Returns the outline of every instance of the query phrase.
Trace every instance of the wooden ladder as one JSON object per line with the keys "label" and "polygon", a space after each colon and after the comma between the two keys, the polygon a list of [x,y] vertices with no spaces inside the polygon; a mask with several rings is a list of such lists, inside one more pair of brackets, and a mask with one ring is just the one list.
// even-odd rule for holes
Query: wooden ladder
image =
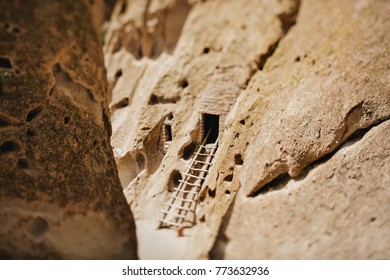
{"label": "wooden ladder", "polygon": [[191,227],[195,221],[195,212],[198,195],[209,171],[214,156],[218,146],[218,139],[213,144],[205,144],[207,137],[198,148],[191,160],[186,173],[184,175],[183,179],[179,180],[179,185],[175,188],[173,193],[169,196],[168,200],[165,204],[166,208],[161,210],[162,214],[162,218],[159,219],[160,223],[159,228],[168,227],[180,227],[187,223]]}

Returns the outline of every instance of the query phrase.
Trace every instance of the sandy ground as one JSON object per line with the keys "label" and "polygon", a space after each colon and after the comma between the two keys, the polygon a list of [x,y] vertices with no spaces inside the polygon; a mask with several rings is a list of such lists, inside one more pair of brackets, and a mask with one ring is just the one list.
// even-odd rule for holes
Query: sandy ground
{"label": "sandy ground", "polygon": [[188,229],[184,232],[184,236],[180,237],[177,236],[177,229],[157,229],[156,223],[151,222],[149,221],[141,220],[136,222],[136,226],[138,245],[138,255],[140,259],[148,260],[159,259],[183,259],[189,236],[190,230]]}

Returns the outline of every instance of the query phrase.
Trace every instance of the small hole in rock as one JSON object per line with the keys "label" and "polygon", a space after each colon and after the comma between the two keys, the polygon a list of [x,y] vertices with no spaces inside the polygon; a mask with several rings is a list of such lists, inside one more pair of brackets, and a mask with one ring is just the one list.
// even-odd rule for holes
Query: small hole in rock
{"label": "small hole in rock", "polygon": [[0,146],[0,152],[10,152],[17,151],[21,148],[20,147],[16,142],[10,140],[3,142]]}
{"label": "small hole in rock", "polygon": [[208,188],[208,187],[207,185],[204,189],[204,191],[200,192],[199,197],[200,202],[202,202],[206,199],[206,195]]}
{"label": "small hole in rock", "polygon": [[70,122],[70,117],[68,116],[64,118],[64,124],[69,124]]}
{"label": "small hole in rock", "polygon": [[17,167],[20,169],[27,169],[28,167],[28,163],[26,159],[19,159],[17,163]]}
{"label": "small hole in rock", "polygon": [[203,49],[203,53],[206,54],[210,52],[210,49],[207,47],[206,47]]}
{"label": "small hole in rock", "polygon": [[143,154],[138,154],[136,157],[137,164],[139,169],[142,170],[145,168],[145,158]]}
{"label": "small hole in rock", "polygon": [[240,121],[240,124],[245,125],[245,123],[246,123],[244,119]]}
{"label": "small hole in rock", "polygon": [[149,103],[150,105],[154,105],[159,103],[159,98],[154,94],[152,94],[150,98]]}
{"label": "small hole in rock", "polygon": [[201,222],[205,222],[206,220],[205,215],[201,215],[203,216],[199,218],[200,223]]}
{"label": "small hole in rock", "polygon": [[241,154],[237,154],[235,155],[234,156],[234,161],[236,165],[242,165],[244,162],[242,158],[242,155]]}
{"label": "small hole in rock", "polygon": [[298,56],[295,58],[295,62],[299,62],[301,58],[299,57],[301,56]]}
{"label": "small hole in rock", "polygon": [[2,68],[11,69],[12,67],[11,61],[7,58],[5,57],[0,57],[0,67]]}
{"label": "small hole in rock", "polygon": [[129,99],[128,98],[124,98],[113,106],[114,109],[119,109],[127,107],[129,103]]}
{"label": "small hole in rock", "polygon": [[183,89],[188,87],[189,85],[188,81],[186,80],[188,79],[183,79],[180,83],[180,85]]}
{"label": "small hole in rock", "polygon": [[28,137],[32,137],[36,136],[36,132],[31,128],[29,128],[28,130],[27,128],[26,134]]}
{"label": "small hole in rock", "polygon": [[123,74],[121,69],[119,70],[115,73],[115,79],[118,80],[122,75]]}
{"label": "small hole in rock", "polygon": [[231,193],[229,190],[225,190],[225,194],[230,195]]}
{"label": "small hole in rock", "polygon": [[96,139],[92,141],[94,142],[92,143],[94,147],[95,146],[97,145],[97,140]]}
{"label": "small hole in rock", "polygon": [[376,219],[376,217],[371,217],[370,220],[370,222],[374,222]]}
{"label": "small hole in rock", "polygon": [[224,181],[228,182],[232,182],[233,178],[233,174],[231,174],[227,175],[224,179]]}
{"label": "small hole in rock", "polygon": [[42,107],[40,106],[38,107],[37,107],[33,109],[27,114],[26,121],[29,122],[31,121],[37,116],[41,113],[42,109]]}
{"label": "small hole in rock", "polygon": [[191,142],[190,144],[183,149],[183,153],[182,157],[185,161],[186,160],[190,159],[193,154],[195,151],[196,147],[195,143]]}
{"label": "small hole in rock", "polygon": [[182,176],[181,174],[178,170],[174,170],[170,175],[168,182],[168,191],[170,192],[172,192],[179,186],[180,182],[181,178],[182,180]]}
{"label": "small hole in rock", "polygon": [[13,27],[12,31],[14,32],[12,33],[19,34],[21,30],[19,30],[21,29],[17,27]]}
{"label": "small hole in rock", "polygon": [[10,119],[6,116],[2,115],[0,115],[0,127],[4,127],[10,125],[11,123]]}
{"label": "small hole in rock", "polygon": [[44,235],[48,230],[49,229],[49,225],[47,221],[43,218],[42,217],[38,217],[34,219],[33,219],[30,225],[29,231],[32,236],[36,237],[40,237]]}
{"label": "small hole in rock", "polygon": [[122,14],[126,11],[127,7],[127,2],[128,1],[124,0],[122,2],[121,8],[119,12],[119,14]]}
{"label": "small hole in rock", "polygon": [[216,189],[213,190],[209,189],[208,190],[208,195],[212,198],[214,198],[216,194]]}

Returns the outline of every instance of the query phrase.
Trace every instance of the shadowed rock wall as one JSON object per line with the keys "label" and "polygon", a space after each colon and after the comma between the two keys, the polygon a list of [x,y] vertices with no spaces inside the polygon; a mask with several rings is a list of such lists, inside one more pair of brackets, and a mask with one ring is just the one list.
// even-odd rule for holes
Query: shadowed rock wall
{"label": "shadowed rock wall", "polygon": [[122,192],[110,144],[111,125],[107,105],[106,79],[100,42],[97,29],[102,17],[96,16],[102,6],[100,1],[0,1],[0,225],[0,253],[2,258],[46,258],[84,259],[137,258],[133,218]]}

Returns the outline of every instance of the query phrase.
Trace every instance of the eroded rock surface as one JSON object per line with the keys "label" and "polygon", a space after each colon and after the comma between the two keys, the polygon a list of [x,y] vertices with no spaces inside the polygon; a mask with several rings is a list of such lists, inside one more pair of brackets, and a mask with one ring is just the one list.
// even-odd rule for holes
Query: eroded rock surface
{"label": "eroded rock surface", "polygon": [[265,193],[253,197],[246,197],[244,189],[239,190],[223,237],[218,240],[211,254],[216,258],[239,259],[245,258],[256,259],[384,259],[390,258],[389,216],[390,208],[389,174],[390,158],[390,120],[372,128],[366,133],[357,134],[337,151],[331,158],[318,164],[298,179],[281,182]]}
{"label": "eroded rock surface", "polygon": [[[246,159],[241,175],[241,181],[246,194],[253,194],[268,182],[280,175],[288,172],[291,177],[296,177],[310,163],[334,150],[354,132],[386,119],[390,117],[389,74],[388,68],[389,52],[389,37],[384,30],[390,25],[385,19],[390,6],[384,2],[376,1],[371,3],[362,1],[348,1],[336,6],[329,2],[307,3],[303,1],[298,24],[276,51],[263,72],[259,72],[253,79],[241,105],[251,113],[247,120],[254,123],[252,130],[255,134],[247,148]],[[254,99],[251,95],[258,90],[260,96]]]}
{"label": "eroded rock surface", "polygon": [[[294,230],[293,226],[278,223],[280,235],[271,240],[276,251],[257,254],[251,249],[252,242],[263,242],[246,234],[246,227],[239,227],[240,221],[247,226],[246,220],[255,223],[264,214],[256,206],[258,200],[268,205],[275,195],[262,196],[272,189],[291,184],[308,193],[303,199],[315,199],[317,183],[305,180],[295,180],[325,157],[331,157],[332,166],[342,166],[343,161],[335,151],[357,131],[366,129],[386,121],[390,117],[389,70],[388,66],[390,39],[387,31],[390,27],[388,16],[390,5],[388,1],[366,1],[362,0],[336,1],[176,1],[136,1],[117,5],[107,31],[105,50],[106,64],[112,97],[110,108],[113,113],[113,135],[111,139],[123,188],[137,220],[157,221],[165,202],[185,172],[203,132],[202,113],[219,115],[219,146],[208,175],[198,197],[196,224],[187,235],[189,240],[184,258],[191,258],[388,258],[386,250],[376,250],[380,241],[367,241],[364,232],[381,237],[389,228],[389,220],[382,217],[381,223],[368,230],[359,225],[349,231],[346,227],[334,228],[335,234],[312,233],[310,238],[313,249],[308,251],[302,240],[293,240],[293,250],[281,238],[284,228]],[[327,219],[326,231],[338,225],[336,221],[341,216],[350,227],[359,219],[365,219],[387,209],[389,177],[378,174],[368,175],[363,173],[356,182],[378,191],[372,197],[364,198],[365,190],[348,193],[363,203],[381,205],[374,212],[347,216],[331,211],[319,213]],[[269,220],[263,220],[268,224],[254,227],[253,235],[271,236],[273,228]],[[341,176],[334,182],[335,188],[324,189],[324,195],[335,196],[344,188]],[[383,157],[372,162],[381,166],[382,173],[390,173],[386,152]],[[384,134],[369,139],[377,139],[378,145],[367,151],[370,155],[377,154],[386,138]],[[350,151],[351,173],[360,162],[359,151]],[[320,200],[313,205],[305,220],[316,220],[317,209],[324,200]],[[344,244],[336,237],[345,233],[355,234]],[[269,211],[280,208],[278,199],[273,199]],[[246,249],[234,251],[246,237]],[[315,237],[326,238],[314,246]],[[170,128],[172,140],[165,136]],[[359,249],[354,252],[350,250],[352,244]],[[247,207],[241,206],[255,197]],[[261,251],[262,243],[253,247]],[[326,248],[330,244],[338,248]],[[311,224],[306,222],[306,231]]]}
{"label": "eroded rock surface", "polygon": [[96,32],[102,17],[97,16],[99,1],[60,1],[47,3],[47,1],[0,1],[0,87],[0,254],[2,258],[45,258],[86,259],[137,258],[133,218],[122,192],[109,140],[110,126],[107,105],[106,81],[101,46]]}
{"label": "eroded rock surface", "polygon": [[[141,209],[134,206],[134,211],[142,217],[153,217],[146,214],[149,204],[156,204],[151,198],[157,196],[161,201],[166,196],[167,184],[170,175],[175,169],[184,171],[183,159],[186,147],[199,137],[199,108],[206,106],[202,102],[210,96],[217,101],[221,95],[226,101],[225,106],[218,109],[222,112],[228,112],[241,90],[262,62],[264,56],[269,50],[284,34],[281,24],[280,14],[293,15],[298,8],[294,1],[286,1],[279,3],[269,3],[265,1],[247,1],[246,5],[233,1],[225,1],[222,5],[219,1],[201,2],[171,1],[152,1],[146,6],[147,1],[136,1],[124,7],[118,6],[107,33],[105,52],[109,80],[114,87],[111,106],[113,113],[113,131],[112,142],[117,159],[120,177],[129,201],[141,205]],[[166,155],[159,147],[159,138],[164,122],[170,115],[172,119],[172,143]],[[163,36],[162,41],[170,41],[165,36],[171,32],[179,33],[172,37],[179,38],[173,51],[172,44],[161,45],[162,49],[152,54],[147,50],[154,49],[159,36]],[[131,41],[137,39],[131,30],[136,30],[139,37],[136,50],[128,49]],[[183,25],[182,31],[176,28],[172,30],[163,24],[170,21],[178,27]],[[164,27],[164,32],[158,30],[161,23]],[[207,13],[210,9],[216,13]],[[154,208],[153,215],[157,213]]]}

